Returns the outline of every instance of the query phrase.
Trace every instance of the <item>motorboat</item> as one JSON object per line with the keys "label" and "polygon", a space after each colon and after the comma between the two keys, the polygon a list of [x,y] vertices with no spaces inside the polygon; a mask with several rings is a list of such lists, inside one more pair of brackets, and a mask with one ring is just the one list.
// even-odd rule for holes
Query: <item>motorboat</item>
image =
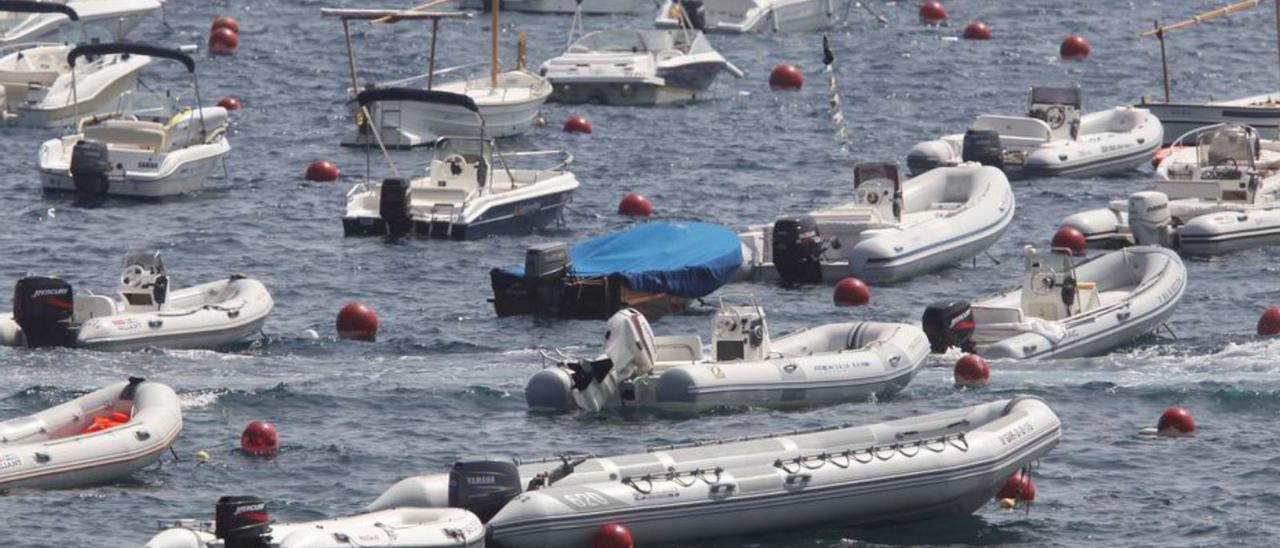
{"label": "motorboat", "polygon": [[526,399],[531,409],[599,411],[608,408],[651,408],[681,412],[694,412],[733,407],[794,407],[875,400],[890,396],[904,388],[921,368],[931,349],[927,337],[918,327],[906,324],[874,322],[848,322],[819,325],[771,339],[763,308],[758,305],[730,306],[722,305],[712,320],[711,353],[705,353],[699,336],[655,336],[643,315],[629,308],[617,312],[608,321],[603,354],[593,359],[562,359],[536,373],[526,385]]}
{"label": "motorboat", "polygon": [[1033,178],[1048,177],[1087,177],[1112,175],[1134,170],[1149,161],[1162,144],[1163,130],[1160,121],[1146,109],[1121,107],[1081,115],[1082,95],[1079,87],[1042,87],[1031,88],[1029,113],[1025,116],[980,115],[965,133],[949,135],[915,145],[907,156],[908,168],[916,175],[935,168],[973,161],[1001,168],[1011,177]]}
{"label": "motorboat", "polygon": [[[484,120],[483,129],[473,112],[454,104],[410,101],[384,101],[365,108],[357,106],[355,116],[357,130],[341,142],[345,146],[379,146],[389,148],[406,148],[434,144],[439,137],[480,137],[482,132],[490,138],[504,138],[523,134],[531,129],[540,110],[551,94],[552,88],[546,78],[525,69],[522,61],[514,70],[500,71],[497,53],[497,43],[500,26],[496,9],[491,22],[492,46],[490,72],[481,76],[470,76],[441,83],[435,83],[435,29],[433,34],[429,68],[426,74],[390,82],[366,86],[365,90],[383,88],[401,87],[426,79],[425,89],[468,96],[477,107]],[[380,20],[391,22],[406,20],[442,20],[461,16],[470,17],[469,13],[355,9],[323,9],[322,14],[341,19],[346,30],[349,20]],[[353,69],[355,56],[348,39],[348,53]],[[359,79],[353,70],[353,87]]]}
{"label": "motorboat", "polygon": [[386,547],[423,548],[485,548],[485,529],[479,518],[467,510],[450,508],[396,508],[337,518],[297,523],[274,523],[266,508],[266,501],[256,496],[224,496],[217,502],[214,522],[186,519],[163,523],[164,530],[147,542],[146,548],[225,548],[232,547],[299,548]]}
{"label": "motorboat", "polygon": [[1025,273],[1020,287],[971,304],[963,300],[942,300],[929,305],[924,314],[922,323],[934,353],[942,353],[953,347],[989,358],[1070,358],[1102,355],[1160,327],[1173,313],[1186,288],[1187,272],[1176,252],[1157,246],[1137,246],[1109,252],[1077,261],[1069,249],[1055,249],[1045,254],[1029,246],[1025,250]]}
{"label": "motorboat", "polygon": [[[478,138],[462,137],[442,137],[435,143],[433,160],[425,176],[412,179],[393,177],[378,183],[367,182],[356,185],[348,194],[343,226],[346,236],[398,236],[408,234],[457,240],[482,238],[492,235],[510,233],[526,234],[557,220],[579,184],[574,174],[567,169],[573,158],[566,152],[540,151],[505,153],[497,150],[497,142],[482,135]],[[361,92],[357,99],[362,107],[385,101],[459,105],[483,121],[483,114],[469,96],[414,88],[381,88]],[[511,167],[516,161],[539,156],[561,156],[560,163],[553,167],[536,169]]]}
{"label": "motorboat", "polygon": [[113,351],[129,351],[152,347],[176,349],[215,349],[235,345],[258,333],[273,308],[272,297],[261,282],[238,275],[181,289],[170,289],[171,283],[157,250],[130,251],[126,256],[116,298],[85,292],[75,293],[70,283],[58,278],[34,276],[22,278],[15,284],[13,314],[0,318],[0,342],[8,346],[42,347],[61,346]]}
{"label": "motorboat", "polygon": [[654,25],[660,29],[680,28],[687,21],[693,28],[711,33],[806,32],[831,28],[838,20],[842,3],[837,0],[663,0],[659,5]]}
{"label": "motorboat", "polygon": [[0,490],[23,488],[72,488],[107,483],[127,477],[157,461],[176,441],[183,428],[181,404],[175,392],[168,386],[138,378],[130,378],[37,413],[0,422]]}
{"label": "motorboat", "polygon": [[553,90],[550,101],[566,103],[583,103],[596,102],[613,105],[657,105],[681,103],[706,97],[722,71],[741,79],[743,73],[714,49],[700,31],[686,29],[656,30],[615,29],[590,32],[571,44],[563,54],[547,61],[541,66],[541,72],[551,83]]}
{"label": "motorboat", "polygon": [[590,546],[593,534],[606,523],[626,527],[637,546],[719,539],[786,530],[908,522],[969,515],[987,504],[1010,477],[1047,455],[1062,437],[1059,419],[1045,402],[1029,395],[866,426],[844,426],[654,447],[639,453],[606,457],[570,454],[544,459],[469,459],[457,462],[448,473],[411,477],[397,483],[370,505],[370,511],[400,507],[466,507],[486,522],[489,542],[505,547]]}
{"label": "motorboat", "polygon": [[0,0],[0,47],[21,44],[59,42],[69,34],[81,29],[93,29],[109,36],[109,41],[122,41],[140,22],[153,12],[163,7],[164,0],[63,0],[45,1],[23,0]]}
{"label": "motorboat", "polygon": [[[500,9],[507,11],[543,14],[572,14],[579,10],[584,14],[596,15],[619,14],[632,14],[639,13],[654,6],[654,0],[503,0]],[[490,0],[462,0],[459,5],[463,9],[481,11],[489,11]]]}
{"label": "motorboat", "polygon": [[788,284],[820,283],[854,275],[870,283],[897,282],[967,260],[987,250],[1006,231],[1014,218],[1015,198],[1006,176],[997,168],[970,163],[933,170],[901,182],[897,165],[891,162],[867,162],[854,166],[853,201],[799,216],[784,216],[767,225],[752,226],[741,234],[751,278],[759,280],[779,279]]}
{"label": "motorboat", "polygon": [[529,247],[523,267],[495,268],[489,271],[494,294],[492,302],[498,316],[531,315],[556,318],[605,319],[624,308],[634,308],[651,320],[683,310],[691,300],[707,296],[737,277],[742,267],[742,247],[734,231],[722,226],[696,222],[647,222],[627,229],[590,238],[571,247],[561,242],[550,242]]}
{"label": "motorboat", "polygon": [[[1221,124],[1196,129],[1175,141],[1173,152],[1163,160],[1157,169],[1159,179],[1151,190],[1134,193],[1128,199],[1112,201],[1108,207],[1075,214],[1064,219],[1063,225],[1081,231],[1090,247],[1119,247],[1136,244],[1162,245],[1190,255],[1211,255],[1246,249],[1280,244],[1280,170],[1280,141],[1260,139],[1257,131],[1248,125]],[[1195,145],[1183,145],[1194,136]]]}
{"label": "motorboat", "polygon": [[193,58],[180,51],[133,43],[81,45],[71,52],[69,58],[110,55],[146,55],[152,58],[174,60],[184,65],[192,76],[197,106],[193,108],[179,108],[172,94],[137,90],[124,93],[108,112],[81,118],[74,134],[45,141],[39,149],[38,162],[43,189],[48,192],[76,192],[83,200],[109,196],[157,199],[201,191],[214,167],[231,149],[227,139],[228,113],[223,107],[199,107],[199,90]]}

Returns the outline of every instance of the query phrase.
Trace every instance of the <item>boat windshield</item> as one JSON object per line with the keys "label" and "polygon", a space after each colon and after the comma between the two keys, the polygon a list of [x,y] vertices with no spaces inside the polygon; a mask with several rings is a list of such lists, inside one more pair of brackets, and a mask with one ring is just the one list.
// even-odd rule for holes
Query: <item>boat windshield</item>
{"label": "boat windshield", "polygon": [[124,93],[118,98],[112,111],[126,118],[132,117],[138,120],[151,121],[167,124],[178,111],[177,99],[166,93],[135,90],[131,90]]}
{"label": "boat windshield", "polygon": [[1249,128],[1238,125],[1227,125],[1201,135],[1197,143],[1198,160],[1201,168],[1223,168],[1236,170],[1253,168],[1258,151],[1257,136]]}
{"label": "boat windshield", "polygon": [[493,152],[494,146],[492,140],[484,140],[472,138],[442,138],[438,140],[435,147],[434,158],[441,161],[453,155],[459,155],[472,162],[490,158]]}
{"label": "boat windshield", "polygon": [[662,31],[641,31],[629,29],[612,30],[592,32],[573,44],[570,48],[570,52],[630,52],[635,53],[671,49],[673,45],[669,34]]}

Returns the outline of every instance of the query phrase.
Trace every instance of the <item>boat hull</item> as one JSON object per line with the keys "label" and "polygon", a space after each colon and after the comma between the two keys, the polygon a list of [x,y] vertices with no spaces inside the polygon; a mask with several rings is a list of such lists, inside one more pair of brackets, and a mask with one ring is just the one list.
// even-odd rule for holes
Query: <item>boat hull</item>
{"label": "boat hull", "polygon": [[[525,235],[556,222],[561,218],[564,208],[570,200],[573,190],[538,196],[526,200],[489,207],[469,221],[451,222],[444,220],[414,219],[412,232],[416,235],[433,239],[472,240],[503,235]],[[385,236],[389,233],[386,223],[380,217],[344,216],[343,221],[344,236]]]}
{"label": "boat hull", "polygon": [[[1247,125],[1257,129],[1261,138],[1272,140],[1280,139],[1280,103],[1265,104],[1280,98],[1273,96],[1263,96],[1225,103],[1141,103],[1138,107],[1147,109],[1160,120],[1165,129],[1162,146],[1168,146],[1181,136],[1200,127],[1224,123],[1230,123]],[[1242,102],[1246,104],[1228,104]]]}

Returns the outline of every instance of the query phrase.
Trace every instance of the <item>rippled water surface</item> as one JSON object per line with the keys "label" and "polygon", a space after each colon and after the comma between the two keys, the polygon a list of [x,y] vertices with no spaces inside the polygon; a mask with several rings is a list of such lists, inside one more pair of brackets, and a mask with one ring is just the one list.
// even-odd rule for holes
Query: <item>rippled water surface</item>
{"label": "rippled water surface", "polygon": [[[988,388],[958,392],[951,387],[950,358],[938,358],[897,398],[796,412],[755,411],[699,417],[541,416],[527,414],[521,387],[539,365],[539,346],[593,354],[601,341],[603,322],[496,319],[489,305],[488,268],[519,262],[525,246],[550,239],[574,240],[624,225],[612,212],[623,192],[638,191],[652,198],[661,217],[707,220],[738,227],[841,200],[848,194],[850,160],[902,159],[914,142],[960,130],[977,113],[1021,111],[1030,84],[1082,84],[1088,111],[1132,102],[1160,88],[1158,43],[1137,37],[1157,16],[1167,22],[1218,6],[1218,2],[1018,2],[950,1],[951,27],[925,28],[915,24],[916,2],[871,4],[892,20],[883,28],[857,9],[832,35],[854,149],[842,150],[834,139],[820,67],[819,34],[712,37],[713,45],[748,74],[721,87],[723,99],[681,108],[545,107],[552,126],[506,144],[508,148],[566,148],[578,158],[574,169],[583,184],[563,227],[532,237],[456,243],[343,239],[339,220],[345,191],[364,174],[364,154],[336,146],[352,125],[343,108],[348,76],[339,23],[319,18],[320,2],[295,0],[246,2],[170,0],[167,29],[158,16],[145,22],[132,37],[171,45],[202,42],[213,15],[232,14],[242,23],[241,52],[233,58],[198,58],[205,99],[235,94],[246,107],[235,115],[228,176],[200,195],[165,204],[116,204],[88,210],[40,193],[35,168],[37,144],[57,132],[9,128],[0,133],[0,280],[38,273],[63,275],[78,287],[110,291],[126,248],[159,247],[178,285],[241,272],[266,281],[278,303],[262,344],[238,353],[144,351],[131,354],[0,349],[0,417],[34,412],[132,374],[174,385],[184,401],[186,429],[173,458],[120,483],[94,488],[0,494],[0,544],[7,546],[126,546],[144,543],[158,519],[209,515],[221,494],[254,493],[271,499],[277,519],[295,521],[353,513],[401,477],[444,470],[458,456],[480,453],[543,455],[572,449],[606,453],[629,452],[653,444],[847,422],[868,423],[1029,393],[1047,398],[1064,422],[1063,442],[1038,468],[1038,501],[1030,513],[985,508],[969,518],[891,528],[814,530],[704,543],[708,546],[810,547],[929,544],[1271,545],[1280,533],[1276,423],[1280,408],[1280,342],[1255,340],[1253,326],[1264,304],[1280,302],[1276,250],[1248,251],[1209,261],[1188,261],[1191,285],[1170,326],[1178,339],[1148,337],[1107,357],[1033,363],[995,362]],[[925,303],[944,296],[977,297],[1017,282],[1022,245],[1045,245],[1061,217],[1146,187],[1148,173],[1102,180],[1045,180],[1018,184],[1015,225],[986,259],[876,291],[869,309],[834,309],[827,286],[790,291],[762,284],[737,286],[767,306],[775,332],[850,318],[917,321]],[[1277,75],[1273,13],[1268,6],[1172,36],[1169,48],[1176,96],[1187,99],[1226,98],[1276,89]],[[376,80],[405,76],[425,68],[426,26],[403,22],[389,27],[354,26],[362,70]],[[503,17],[504,55],[513,58],[516,31],[527,31],[535,64],[562,48],[569,17],[513,14]],[[377,345],[335,341],[332,316],[350,298],[375,307],[384,325]],[[486,61],[487,21],[445,24],[440,45],[444,65]],[[1139,439],[1133,434],[1173,403],[1191,408],[1201,428],[1196,438],[1177,441]],[[270,462],[237,454],[238,432],[252,419],[272,420],[283,435],[283,454]],[[772,94],[765,83],[773,64],[800,64],[809,80],[800,93]],[[655,322],[658,334],[708,333],[709,307]],[[301,170],[315,157],[336,161],[345,173],[339,184],[305,184]],[[1094,44],[1090,61],[1068,65],[1057,58],[1058,41],[1074,31]],[[652,25],[650,14],[587,18],[587,28]],[[969,19],[985,20],[995,32],[991,42],[955,41]],[[557,127],[570,114],[586,114],[596,127],[590,136],[565,135]],[[177,70],[164,66],[145,77],[154,86],[184,83]],[[421,169],[428,152],[394,152],[398,166]],[[206,449],[213,459],[197,467],[191,454]],[[374,157],[375,177],[387,171]]]}

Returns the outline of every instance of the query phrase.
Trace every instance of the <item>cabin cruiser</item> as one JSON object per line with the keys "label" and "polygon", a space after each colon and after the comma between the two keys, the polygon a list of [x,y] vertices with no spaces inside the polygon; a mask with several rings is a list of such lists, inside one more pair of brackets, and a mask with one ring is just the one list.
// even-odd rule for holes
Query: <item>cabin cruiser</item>
{"label": "cabin cruiser", "polygon": [[1111,175],[1133,170],[1149,161],[1162,143],[1163,133],[1160,121],[1145,109],[1122,107],[1081,115],[1081,93],[1079,88],[1032,87],[1029,112],[1026,116],[980,115],[964,134],[955,134],[917,144],[910,152],[907,159],[909,169],[916,175],[938,167],[973,161],[1001,168],[1011,177],[1087,177]]}
{"label": "cabin cruiser", "polygon": [[107,112],[80,119],[75,133],[47,141],[40,147],[38,161],[43,189],[49,192],[75,192],[83,199],[95,199],[110,195],[138,198],[158,199],[202,190],[213,168],[231,149],[227,139],[228,113],[224,108],[198,106],[200,96],[193,59],[184,52],[134,43],[113,43],[81,46],[72,51],[69,58],[122,54],[171,59],[184,65],[193,78],[197,107],[179,108],[173,96],[167,93],[132,91],[124,93]]}
{"label": "cabin cruiser", "polygon": [[901,182],[895,162],[866,162],[854,166],[853,201],[800,216],[784,216],[767,225],[751,226],[741,236],[751,279],[779,279],[788,284],[818,283],[855,275],[865,281],[886,283],[900,281],[971,258],[987,250],[1007,229],[1014,218],[1015,198],[1006,176],[997,168],[970,163],[932,170],[909,180]]}
{"label": "cabin cruiser", "polygon": [[120,41],[144,19],[153,12],[163,7],[164,0],[57,0],[51,1],[5,0],[0,2],[0,47],[22,44],[59,42],[77,27],[98,30],[109,36],[109,41]]}
{"label": "cabin cruiser", "polygon": [[[1161,245],[1192,255],[1210,255],[1251,248],[1280,244],[1280,142],[1261,139],[1253,127],[1234,124],[1222,124],[1194,130],[1175,141],[1173,152],[1156,168],[1159,179],[1151,190],[1134,193],[1129,199],[1112,201],[1108,207],[1070,215],[1062,224],[1080,231],[1090,246],[1113,247],[1137,244]],[[1194,136],[1195,146],[1182,144]]]}
{"label": "cabin cruiser", "polygon": [[842,6],[838,0],[662,0],[654,23],[658,29],[674,29],[688,24],[695,28],[709,33],[804,32],[826,29],[835,25]]}
{"label": "cabin cruiser", "polygon": [[554,102],[577,103],[596,102],[613,105],[659,105],[685,102],[705,97],[722,71],[741,79],[743,73],[713,48],[701,31],[685,29],[658,30],[613,29],[588,33],[570,45],[564,54],[544,62],[540,71],[551,83],[553,90],[550,100]]}
{"label": "cabin cruiser", "polygon": [[[559,219],[563,208],[580,183],[567,168],[572,161],[571,154],[553,151],[509,153],[498,152],[496,142],[483,136],[479,138],[443,137],[436,142],[433,159],[426,175],[419,178],[392,177],[378,183],[367,182],[356,185],[348,194],[343,226],[346,236],[398,236],[408,234],[456,240],[483,238],[494,234],[527,233]],[[384,88],[362,91],[357,98],[361,107],[387,101],[453,105],[462,108],[483,121],[481,111],[469,96],[410,88]],[[564,159],[551,169],[514,169],[509,163],[524,158],[559,154]]]}

